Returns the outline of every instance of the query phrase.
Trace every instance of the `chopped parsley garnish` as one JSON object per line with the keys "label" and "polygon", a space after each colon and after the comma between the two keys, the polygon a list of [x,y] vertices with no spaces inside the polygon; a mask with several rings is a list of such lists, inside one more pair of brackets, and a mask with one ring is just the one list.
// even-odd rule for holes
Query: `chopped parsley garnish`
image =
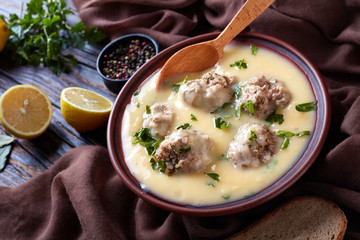
{"label": "chopped parsley garnish", "polygon": [[288,138],[295,136],[300,137],[308,135],[310,135],[310,131],[302,131],[298,133],[294,133],[287,131],[280,130],[275,133],[275,135],[280,137],[283,138],[283,141],[281,146],[280,149],[286,149],[288,146],[290,142],[290,139]]}
{"label": "chopped parsley garnish", "polygon": [[175,83],[172,88],[174,92],[178,92],[181,85],[187,83],[188,76],[186,76],[184,80],[181,82]]}
{"label": "chopped parsley garnish", "polygon": [[214,182],[210,181],[209,182],[208,180],[207,185],[215,188],[215,186]]}
{"label": "chopped parsley garnish", "polygon": [[227,102],[228,103],[224,103],[221,107],[219,107],[216,109],[210,112],[210,114],[214,114],[219,112],[226,108],[227,107],[231,105],[231,103]]}
{"label": "chopped parsley garnish", "polygon": [[146,114],[151,114],[151,110],[149,105],[146,105]]}
{"label": "chopped parsley garnish", "polygon": [[237,88],[236,86],[234,90],[235,94],[235,98],[238,99],[242,96],[242,87],[241,86],[237,86]]}
{"label": "chopped parsley garnish", "polygon": [[134,96],[135,96],[139,95],[140,91],[140,89],[138,89],[138,91],[137,89],[133,95]]}
{"label": "chopped parsley garnish", "polygon": [[140,108],[140,103],[136,103],[135,106],[138,108]]}
{"label": "chopped parsley garnish", "polygon": [[316,101],[312,101],[314,102],[310,102],[296,105],[295,108],[297,111],[302,112],[307,112],[311,111],[316,110]]}
{"label": "chopped parsley garnish", "polygon": [[271,124],[275,122],[277,122],[281,125],[284,121],[284,115],[282,114],[272,113],[274,114],[270,114],[265,120],[266,121],[271,123]]}
{"label": "chopped parsley garnish", "polygon": [[161,160],[157,162],[156,162],[154,158],[150,158],[150,162],[153,170],[158,170],[163,173],[164,173],[166,169],[166,165],[165,161]]}
{"label": "chopped parsley garnish", "polygon": [[192,122],[193,121],[197,121],[197,118],[194,116],[196,115],[190,114]]}
{"label": "chopped parsley garnish", "polygon": [[294,133],[287,131],[280,130],[276,132],[276,136],[283,137],[291,137],[295,135]]}
{"label": "chopped parsley garnish", "polygon": [[246,64],[245,59],[241,59],[238,61],[236,61],[232,64],[230,64],[230,67],[238,67],[240,70],[241,68],[246,69],[247,67],[247,62]]}
{"label": "chopped parsley garnish", "polygon": [[191,128],[192,125],[188,123],[186,123],[177,127],[176,128],[177,130],[182,129],[186,130]]}
{"label": "chopped parsley garnish", "polygon": [[220,181],[220,179],[219,174],[215,173],[205,173],[205,174],[214,180],[218,182]]}
{"label": "chopped parsley garnish", "polygon": [[174,151],[178,153],[182,153],[189,152],[191,150],[191,146],[190,145],[186,145],[188,146],[184,146],[182,149],[178,149]]}
{"label": "chopped parsley garnish", "polygon": [[219,117],[214,119],[215,127],[221,129],[227,128],[231,126],[231,123],[229,122],[224,121],[222,118],[223,117]]}
{"label": "chopped parsley garnish", "polygon": [[249,194],[244,195],[244,198],[248,198],[254,195],[256,193],[252,192],[247,193]]}
{"label": "chopped parsley garnish", "polygon": [[310,135],[310,131],[303,131],[295,134],[297,135],[295,136],[301,137],[306,135]]}
{"label": "chopped parsley garnish", "polygon": [[152,135],[150,129],[146,128],[141,128],[139,131],[133,134],[133,137],[135,137],[135,140],[131,143],[135,144],[138,143],[146,148],[148,155],[154,155],[158,147],[162,140],[160,139],[155,139]]}
{"label": "chopped parsley garnish", "polygon": [[284,137],[282,144],[280,148],[281,149],[286,149],[288,146],[290,142],[290,139],[288,137]]}
{"label": "chopped parsley garnish", "polygon": [[278,163],[278,160],[277,159],[275,159],[271,161],[265,166],[269,169],[273,169]]}
{"label": "chopped parsley garnish", "polygon": [[229,194],[225,195],[220,196],[224,199],[227,200],[232,196]]}
{"label": "chopped parsley garnish", "polygon": [[257,136],[255,131],[254,130],[250,130],[251,136],[249,139],[251,141],[256,141],[257,140]]}
{"label": "chopped parsley garnish", "polygon": [[256,56],[255,55],[257,54],[258,48],[257,46],[253,45],[250,46],[250,47],[252,55]]}
{"label": "chopped parsley garnish", "polygon": [[219,159],[222,160],[226,160],[227,162],[230,158],[225,156],[224,154],[221,154]]}
{"label": "chopped parsley garnish", "polygon": [[240,119],[241,115],[241,113],[242,105],[239,105],[236,109],[235,113],[235,117],[238,119]]}
{"label": "chopped parsley garnish", "polygon": [[248,110],[251,115],[255,115],[253,114],[255,113],[253,104],[251,100],[246,101],[248,102],[242,107],[244,108],[248,108]]}

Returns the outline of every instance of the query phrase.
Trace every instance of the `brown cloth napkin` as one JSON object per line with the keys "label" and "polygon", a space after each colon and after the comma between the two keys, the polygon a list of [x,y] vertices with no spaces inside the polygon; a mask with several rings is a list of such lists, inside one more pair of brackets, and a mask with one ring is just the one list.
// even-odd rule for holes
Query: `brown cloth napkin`
{"label": "brown cloth napkin", "polygon": [[[247,30],[271,35],[292,44],[310,58],[318,67],[323,75],[330,93],[332,108],[332,122],[326,143],[317,161],[301,179],[287,191],[268,203],[249,212],[217,217],[195,217],[176,214],[154,207],[136,196],[124,185],[113,169],[105,148],[97,146],[84,146],[72,150],[59,159],[54,166],[44,173],[17,187],[11,188],[0,188],[0,239],[190,239],[222,239],[240,230],[262,216],[283,201],[298,195],[313,194],[324,197],[337,203],[349,219],[345,239],[360,239],[360,2],[356,0],[296,0],[290,1],[278,0],[250,25]],[[223,29],[245,1],[237,0],[73,0],[82,20],[88,25],[97,26],[109,35],[110,39],[132,32],[141,32],[153,36],[163,48],[194,35]]]}

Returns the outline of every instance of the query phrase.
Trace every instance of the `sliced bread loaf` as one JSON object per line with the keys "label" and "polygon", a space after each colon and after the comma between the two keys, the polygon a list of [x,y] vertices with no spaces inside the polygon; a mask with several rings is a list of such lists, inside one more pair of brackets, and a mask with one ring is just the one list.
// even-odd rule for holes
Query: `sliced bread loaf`
{"label": "sliced bread loaf", "polygon": [[303,196],[294,199],[284,204],[244,230],[230,237],[228,240],[263,240],[280,240],[284,239],[289,240],[341,240],[344,236],[347,224],[347,220],[344,214],[338,206],[332,202],[319,197],[309,196]]}

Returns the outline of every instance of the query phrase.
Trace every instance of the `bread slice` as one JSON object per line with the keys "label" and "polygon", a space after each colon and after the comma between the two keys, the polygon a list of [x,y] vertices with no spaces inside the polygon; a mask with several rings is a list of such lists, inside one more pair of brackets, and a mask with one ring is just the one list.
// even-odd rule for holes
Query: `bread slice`
{"label": "bread slice", "polygon": [[346,230],[347,220],[344,214],[339,207],[332,202],[319,197],[309,196],[301,196],[303,197],[298,197],[284,204],[244,230],[228,238],[228,240],[263,240],[280,240],[284,239],[289,240],[323,240],[339,240],[343,239]]}

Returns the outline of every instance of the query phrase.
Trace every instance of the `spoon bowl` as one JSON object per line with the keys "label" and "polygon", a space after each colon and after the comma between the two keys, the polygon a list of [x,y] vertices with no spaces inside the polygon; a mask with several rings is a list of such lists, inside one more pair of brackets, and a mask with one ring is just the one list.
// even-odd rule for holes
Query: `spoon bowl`
{"label": "spoon bowl", "polygon": [[246,2],[223,31],[216,39],[192,45],[184,48],[175,53],[165,64],[161,70],[158,78],[156,82],[156,89],[159,89],[170,77],[180,73],[191,72],[199,72],[215,65],[222,57],[224,47],[243,30],[258,16],[274,2],[274,0],[247,0]]}

